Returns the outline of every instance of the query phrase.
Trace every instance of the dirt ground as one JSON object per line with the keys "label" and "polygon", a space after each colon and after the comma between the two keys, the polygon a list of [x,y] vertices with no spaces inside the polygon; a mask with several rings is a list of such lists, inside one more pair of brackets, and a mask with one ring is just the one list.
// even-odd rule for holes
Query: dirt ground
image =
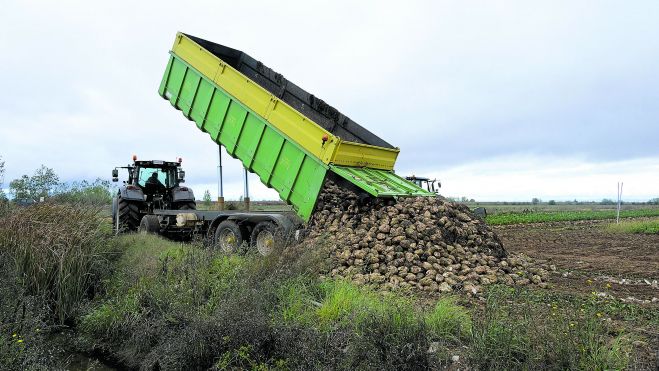
{"label": "dirt ground", "polygon": [[579,221],[501,226],[496,226],[495,230],[503,242],[506,249],[512,253],[523,253],[534,258],[545,260],[556,267],[557,272],[551,275],[550,283],[555,290],[587,293],[605,292],[627,301],[648,302],[659,306],[659,235],[626,234],[608,232],[603,227],[611,221]]}

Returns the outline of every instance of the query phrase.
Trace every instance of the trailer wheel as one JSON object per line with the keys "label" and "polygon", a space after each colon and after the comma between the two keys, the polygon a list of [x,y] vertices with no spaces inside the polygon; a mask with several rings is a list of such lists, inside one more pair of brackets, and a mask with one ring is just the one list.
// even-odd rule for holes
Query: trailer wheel
{"label": "trailer wheel", "polygon": [[251,246],[256,248],[259,253],[264,256],[271,254],[275,247],[281,244],[281,237],[280,232],[275,224],[269,221],[264,221],[258,223],[253,230],[250,238]]}
{"label": "trailer wheel", "polygon": [[117,203],[117,207],[116,212],[118,216],[118,223],[114,224],[117,226],[117,232],[119,233],[138,230],[137,229],[140,222],[139,215],[139,206],[135,203],[125,200],[119,196]]}
{"label": "trailer wheel", "polygon": [[226,220],[220,223],[215,231],[214,240],[215,246],[218,247],[227,253],[235,252],[239,249],[243,242],[243,236],[240,228],[234,221]]}
{"label": "trailer wheel", "polygon": [[158,218],[156,215],[145,215],[141,220],[140,224],[137,231],[141,234],[159,234],[160,226]]}

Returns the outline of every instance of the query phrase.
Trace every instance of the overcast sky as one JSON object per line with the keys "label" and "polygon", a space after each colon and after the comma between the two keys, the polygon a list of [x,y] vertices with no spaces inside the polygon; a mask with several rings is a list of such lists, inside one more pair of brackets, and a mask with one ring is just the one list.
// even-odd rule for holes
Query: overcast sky
{"label": "overcast sky", "polygon": [[[6,162],[5,184],[23,174],[30,174],[42,164],[53,168],[64,181],[110,177],[112,167],[129,163],[132,153],[143,159],[172,159],[183,156],[188,183],[200,198],[206,188],[216,195],[217,145],[156,93],[177,31],[181,31],[247,52],[402,150],[396,165],[396,172],[441,178],[443,195],[489,200],[571,199],[594,200],[616,197],[616,183],[624,180],[626,200],[644,200],[659,196],[659,1],[359,1],[229,1],[4,1],[0,15],[0,155]],[[236,200],[242,193],[241,164],[225,155],[225,196]],[[250,177],[251,198],[275,199],[278,195]]]}

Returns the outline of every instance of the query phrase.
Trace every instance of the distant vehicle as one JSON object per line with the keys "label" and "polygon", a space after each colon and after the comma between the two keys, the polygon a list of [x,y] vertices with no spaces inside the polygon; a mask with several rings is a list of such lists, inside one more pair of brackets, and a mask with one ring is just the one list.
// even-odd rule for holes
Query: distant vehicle
{"label": "distant vehicle", "polygon": [[430,192],[434,193],[439,194],[439,188],[441,188],[441,182],[435,179],[430,179],[426,177],[418,177],[414,175],[405,177],[405,179],[415,184],[421,188]]}

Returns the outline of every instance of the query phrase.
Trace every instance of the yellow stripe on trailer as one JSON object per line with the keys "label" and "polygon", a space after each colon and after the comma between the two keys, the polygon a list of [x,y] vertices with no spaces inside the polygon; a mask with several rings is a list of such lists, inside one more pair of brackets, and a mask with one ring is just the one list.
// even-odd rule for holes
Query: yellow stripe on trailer
{"label": "yellow stripe on trailer", "polygon": [[346,141],[341,141],[335,154],[331,162],[333,164],[357,167],[366,167],[385,170],[392,170],[399,151],[398,149],[386,149],[381,147]]}
{"label": "yellow stripe on trailer", "polygon": [[296,110],[195,42],[182,33],[178,32],[172,51],[176,55],[222,88],[252,110],[263,117],[280,131],[284,133],[299,145],[326,164],[330,163],[347,166],[371,167],[377,169],[392,170],[399,152],[397,148],[392,149],[346,141],[334,135]]}

